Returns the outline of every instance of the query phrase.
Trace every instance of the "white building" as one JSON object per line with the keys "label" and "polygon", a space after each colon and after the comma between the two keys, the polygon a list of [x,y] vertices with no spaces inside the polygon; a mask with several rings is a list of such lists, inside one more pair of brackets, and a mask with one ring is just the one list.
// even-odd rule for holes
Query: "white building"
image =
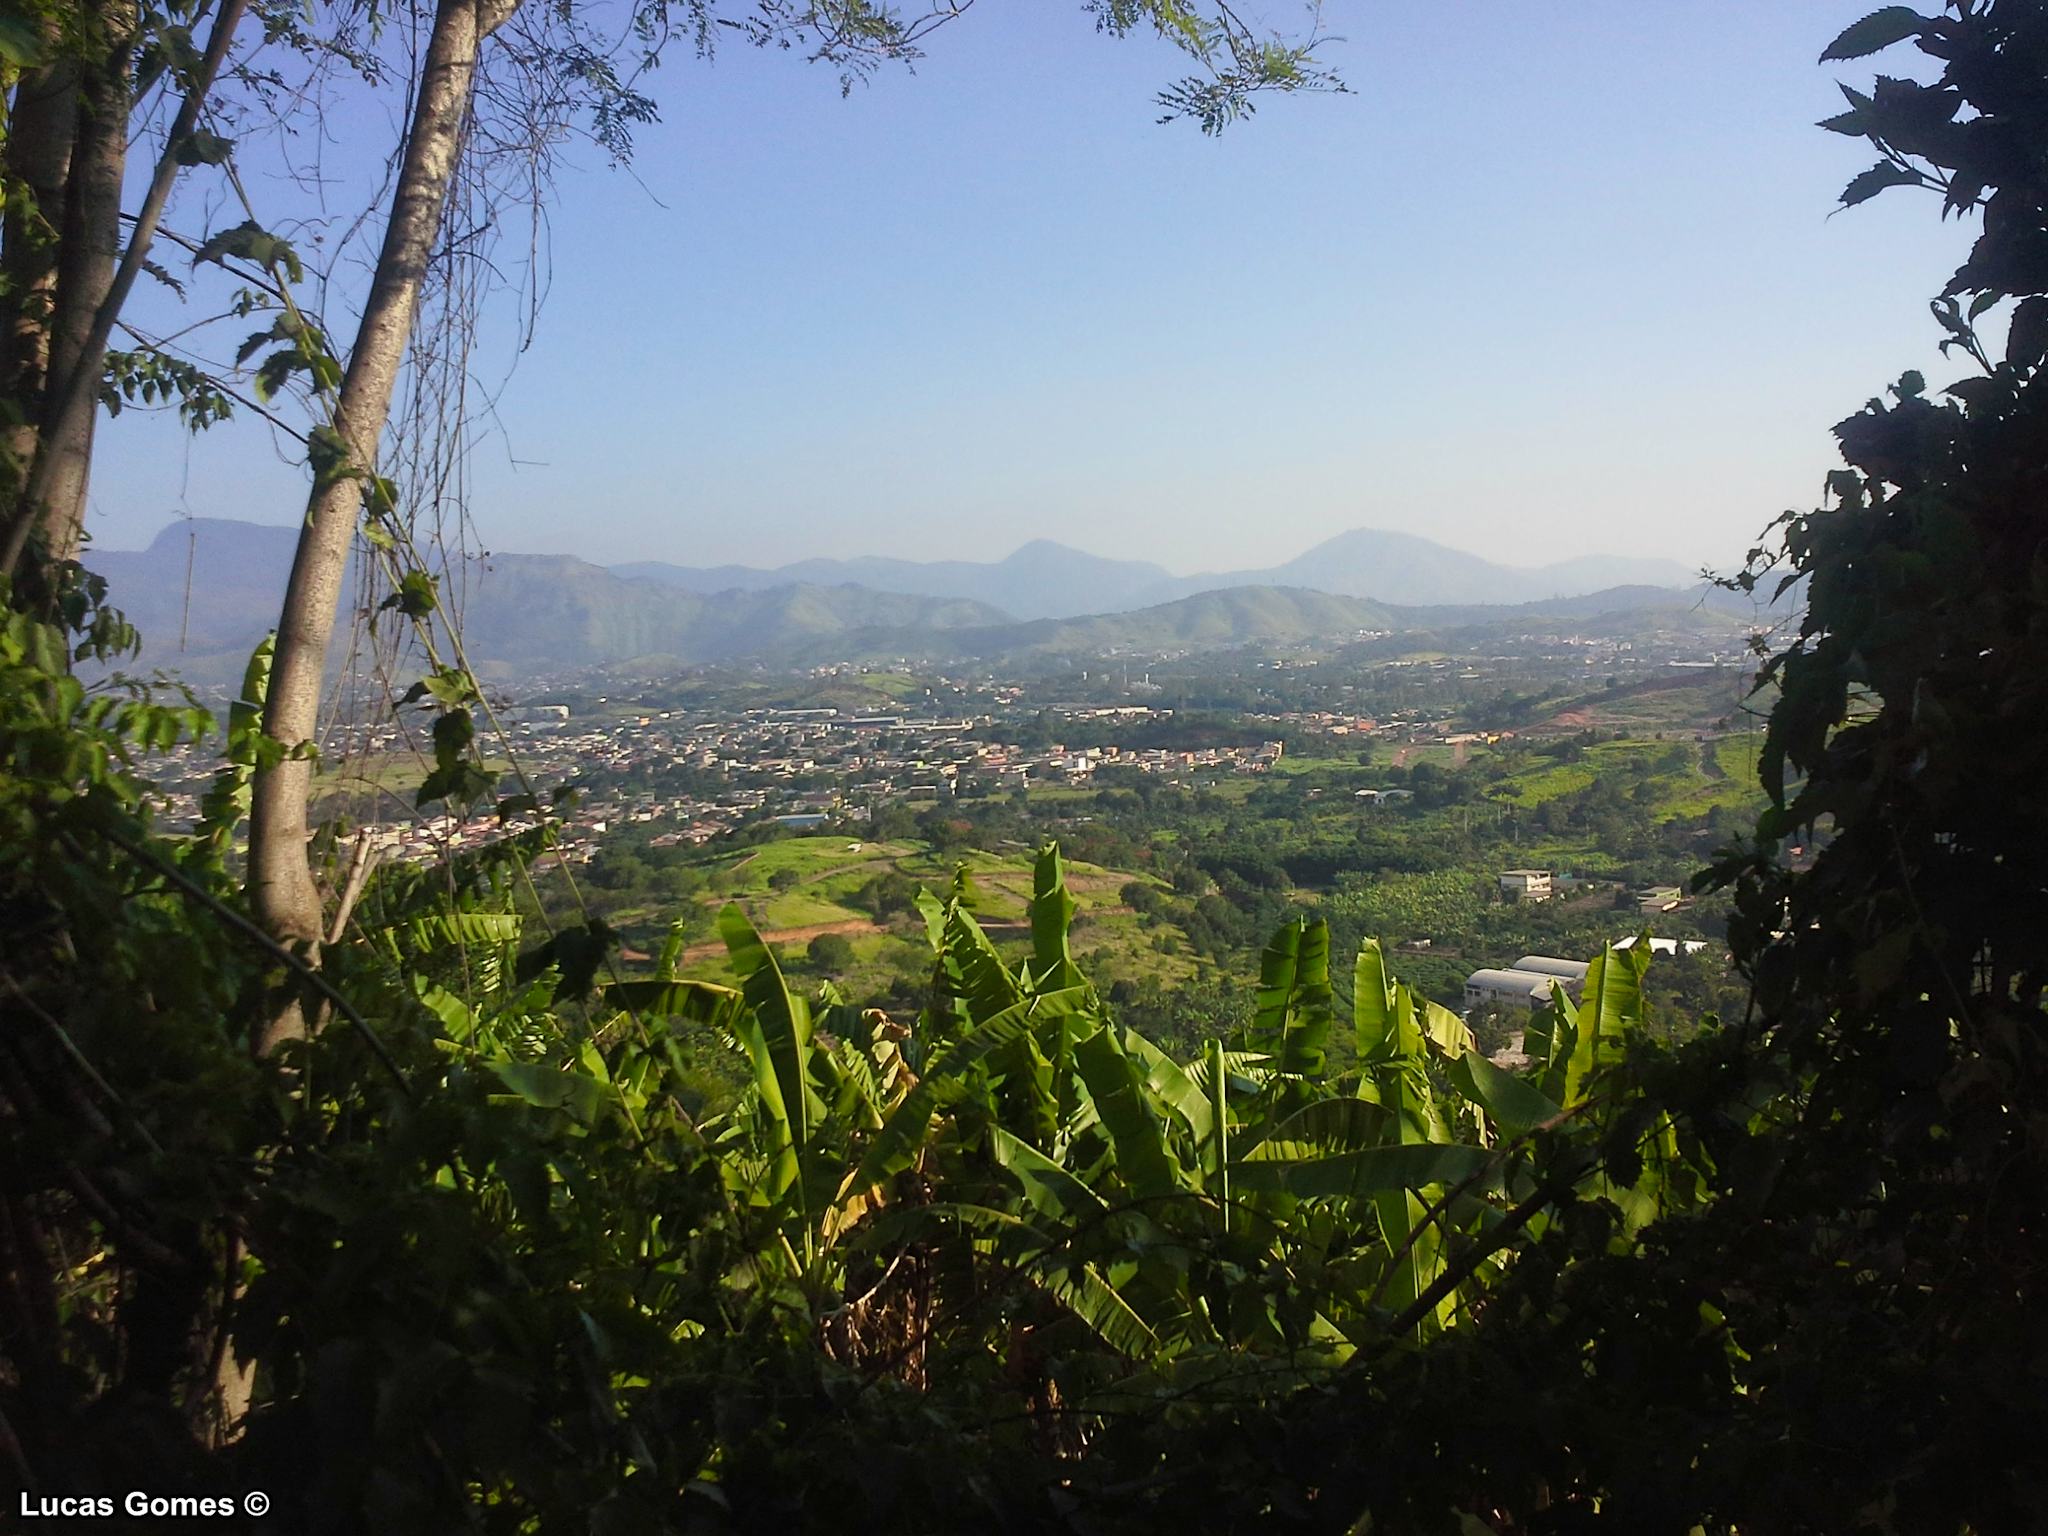
{"label": "white building", "polygon": [[1637,943],[1639,938],[1645,938],[1653,954],[1699,953],[1709,947],[1706,940],[1682,940],[1632,934],[1616,940],[1612,947],[1618,950],[1625,950]]}
{"label": "white building", "polygon": [[1570,990],[1567,979],[1554,975],[1516,969],[1488,968],[1475,971],[1467,979],[1464,989],[1464,1001],[1467,1011],[1488,1004],[1528,1010],[1545,1005],[1551,1000],[1553,988],[1563,986]]}
{"label": "white building", "polygon": [[528,705],[508,707],[498,712],[500,720],[506,727],[522,727],[539,730],[567,728],[570,717],[569,707],[563,705]]}
{"label": "white building", "polygon": [[1558,977],[1565,980],[1574,992],[1582,985],[1589,970],[1589,962],[1538,955],[1526,955],[1515,960],[1510,969]]}
{"label": "white building", "polygon": [[1501,891],[1505,898],[1512,901],[1540,902],[1550,899],[1554,893],[1552,872],[1547,870],[1520,869],[1501,872],[1498,878]]}
{"label": "white building", "polygon": [[1414,795],[1412,790],[1397,788],[1386,789],[1361,789],[1354,792],[1354,798],[1363,805],[1374,806],[1390,804],[1412,800]]}

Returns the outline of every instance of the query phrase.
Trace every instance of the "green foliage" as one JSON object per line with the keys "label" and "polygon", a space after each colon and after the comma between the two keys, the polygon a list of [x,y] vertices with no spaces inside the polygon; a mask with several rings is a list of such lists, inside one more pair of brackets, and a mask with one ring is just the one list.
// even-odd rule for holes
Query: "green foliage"
{"label": "green foliage", "polygon": [[[1441,1333],[1498,1280],[1500,1243],[1470,1248],[1516,1197],[1571,1201],[1591,1166],[1561,1176],[1487,1119],[1512,1091],[1453,1069],[1470,1049],[1461,1029],[1362,962],[1361,1073],[1330,1068],[1335,1006],[1324,925],[1294,923],[1274,943],[1252,1028],[1180,1062],[1118,1023],[1069,948],[1076,907],[1055,848],[1036,861],[1029,960],[1012,968],[976,922],[971,878],[922,901],[931,941],[929,1003],[910,1025],[845,1004],[829,984],[807,999],[736,907],[720,920],[739,989],[677,978],[678,937],[648,978],[592,986],[607,943],[598,927],[559,930],[531,948],[506,880],[547,829],[466,854],[440,871],[388,870],[362,896],[355,942],[329,950],[328,975],[379,1039],[334,1027],[262,1068],[239,1047],[269,955],[239,939],[218,873],[240,803],[267,657],[254,657],[206,824],[189,843],[151,839],[122,742],[173,738],[151,706],[95,710],[61,685],[62,640],[19,619],[8,628],[7,747],[45,801],[9,810],[24,845],[66,876],[6,865],[11,914],[77,947],[82,919],[96,925],[87,987],[62,948],[8,957],[9,1004],[9,1069],[68,1076],[123,1117],[120,1134],[4,1121],[14,1167],[34,1143],[39,1174],[7,1195],[40,1244],[59,1231],[108,1255],[82,1282],[79,1333],[57,1316],[9,1336],[10,1358],[50,1361],[0,1389],[37,1476],[283,1488],[279,1519],[383,1530],[441,1530],[482,1509],[551,1529],[607,1509],[656,1529],[714,1525],[1054,1524],[1080,1448],[1194,1392],[1256,1402],[1331,1380],[1364,1348]],[[242,1437],[211,1451],[210,1351],[255,1362],[254,1406]],[[75,1425],[140,1387],[168,1433],[93,1444],[96,1473],[78,1472]],[[843,1481],[846,1448],[898,1443],[908,1414],[946,1451],[900,1479]],[[700,1119],[705,1048],[730,1061],[739,1092]],[[190,886],[137,898],[128,885],[154,861],[190,863]],[[104,1339],[163,1359],[147,1379],[110,1372]],[[141,1028],[105,1003],[109,984],[153,997],[157,1011]],[[105,805],[97,821],[57,806],[61,766],[72,796]],[[156,1279],[183,1285],[166,1334]],[[1112,1458],[1078,1464],[1086,1483],[1109,1477]],[[153,1277],[132,1302],[118,1276]]]}
{"label": "green foliage", "polygon": [[105,357],[105,375],[98,396],[110,416],[118,416],[125,406],[161,407],[175,405],[181,422],[191,431],[201,431],[233,415],[234,401],[211,376],[193,364],[155,349],[131,351],[110,350]]}
{"label": "green foliage", "polygon": [[217,232],[204,241],[194,255],[194,264],[208,262],[225,265],[227,258],[239,259],[264,268],[277,267],[295,285],[303,280],[302,264],[290,243],[266,230],[252,219]]}
{"label": "green foliage", "polygon": [[[1847,467],[1829,476],[1827,508],[1782,518],[1782,550],[1757,552],[1739,584],[1804,590],[1799,633],[1763,658],[1763,679],[1778,690],[1759,760],[1770,802],[1755,842],[1729,851],[1710,878],[1736,894],[1729,940],[1756,990],[1741,1072],[1756,1092],[1785,1091],[1784,1114],[1720,1142],[1726,1215],[1673,1237],[1672,1263],[1698,1265],[1737,1337],[1768,1316],[1778,1379],[1829,1382],[1825,1394],[1748,1399],[1720,1426],[1716,1452],[1752,1468],[1752,1487],[1728,1495],[1729,1518],[1764,1520],[1795,1491],[1808,1529],[1849,1528],[1885,1516],[1900,1530],[2014,1529],[2034,1519],[2030,1449],[2010,1428],[2015,1384],[2048,1371],[2048,1347],[2019,1276],[2041,1224],[2044,980],[2048,980],[2048,820],[2039,788],[2048,760],[2040,710],[2048,600],[2039,514],[2048,371],[2040,319],[2048,310],[2048,178],[2034,149],[2048,132],[2048,14],[2023,3],[1956,3],[1931,16],[1892,6],[1845,32],[1829,56],[1861,56],[1909,39],[1940,71],[1928,82],[1881,76],[1825,127],[1867,137],[1884,159],[1844,199],[1911,182],[1940,190],[1947,213],[1982,213],[1982,233],[1933,305],[1945,352],[1968,359],[1971,374],[1936,392],[1915,372],[1834,429]],[[1854,1451],[1795,1475],[1771,1449],[1820,1434]],[[1940,1425],[1875,1409],[1903,1398],[1945,1404]],[[1975,325],[2008,301],[2013,313],[2002,357]],[[1819,849],[1810,870],[1787,870],[1779,853],[1789,839]]]}
{"label": "green foliage", "polygon": [[809,966],[826,975],[840,975],[855,962],[855,952],[852,942],[841,934],[827,933],[810,940],[805,957]]}
{"label": "green foliage", "polygon": [[221,1216],[238,1205],[246,1164],[275,1118],[272,1097],[232,1030],[242,996],[262,981],[261,966],[216,922],[196,919],[186,891],[220,901],[226,890],[207,846],[166,844],[153,837],[150,787],[139,771],[151,754],[210,731],[212,718],[188,699],[166,704],[137,686],[81,684],[67,664],[118,627],[89,580],[66,595],[71,630],[39,622],[0,598],[0,934],[0,1213],[11,1235],[0,1273],[4,1310],[0,1413],[21,1448],[7,1463],[14,1474],[25,1456],[49,1483],[75,1482],[98,1454],[112,1388],[122,1381],[137,1408],[121,1434],[175,1446],[179,1422],[157,1423],[175,1400],[195,1333],[204,1347],[218,1321],[208,1281],[223,1265]]}
{"label": "green foliage", "polygon": [[1927,20],[1909,6],[1895,5],[1885,7],[1866,16],[1843,31],[1820,56],[1821,62],[1857,59],[1883,50],[1920,32]]}

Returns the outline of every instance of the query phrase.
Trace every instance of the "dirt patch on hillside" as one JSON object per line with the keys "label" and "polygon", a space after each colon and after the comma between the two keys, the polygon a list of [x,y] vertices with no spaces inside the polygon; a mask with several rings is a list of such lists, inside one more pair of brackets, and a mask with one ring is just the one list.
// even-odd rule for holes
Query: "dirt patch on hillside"
{"label": "dirt patch on hillside", "polygon": [[[1529,733],[1576,732],[1591,728],[1620,727],[1635,730],[1687,731],[1708,728],[1723,717],[1735,703],[1743,684],[1737,672],[1705,673],[1690,671],[1640,680],[1614,690],[1581,698],[1570,707],[1529,728]],[[1669,718],[1650,719],[1632,714],[1629,704],[1672,692],[1692,692],[1691,707],[1674,710]]]}
{"label": "dirt patch on hillside", "polygon": [[1094,874],[1076,874],[1070,871],[1066,875],[1066,884],[1071,892],[1083,893],[1113,888],[1119,889],[1135,877],[1127,874],[1114,873]]}
{"label": "dirt patch on hillside", "polygon": [[[850,919],[765,931],[759,935],[763,940],[775,944],[808,943],[811,939],[828,934],[861,935],[885,932],[883,926],[869,919]],[[721,940],[687,946],[682,954],[683,962],[688,963],[724,955],[727,948]]]}

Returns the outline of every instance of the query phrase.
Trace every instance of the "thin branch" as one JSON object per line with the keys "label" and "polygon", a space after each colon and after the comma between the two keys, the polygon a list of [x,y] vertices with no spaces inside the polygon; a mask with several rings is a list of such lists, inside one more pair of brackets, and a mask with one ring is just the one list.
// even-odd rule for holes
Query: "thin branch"
{"label": "thin branch", "polygon": [[414,1090],[394,1057],[363,1016],[321,973],[246,917],[231,908],[156,853],[116,833],[107,832],[107,839],[156,871],[248,939],[273,956],[334,1005],[362,1037],[408,1099],[415,1098]]}
{"label": "thin branch", "polygon": [[81,1168],[71,1165],[64,1170],[65,1184],[85,1208],[114,1238],[121,1246],[144,1264],[164,1273],[179,1275],[191,1267],[188,1260],[157,1238],[136,1226],[124,1216]]}
{"label": "thin branch", "polygon": [[36,1490],[37,1484],[20,1442],[4,1413],[0,1411],[0,1465],[4,1465],[16,1479],[19,1486],[26,1492]]}
{"label": "thin branch", "polygon": [[352,850],[348,870],[326,941],[329,946],[339,944],[376,859],[369,843],[368,828],[358,834]]}
{"label": "thin branch", "polygon": [[1389,1326],[1387,1336],[1396,1339],[1416,1327],[1443,1300],[1477,1272],[1479,1266],[1547,1207],[1565,1196],[1597,1163],[1597,1159],[1567,1176],[1555,1174],[1518,1205],[1457,1264],[1446,1268]]}
{"label": "thin branch", "polygon": [[62,1023],[40,1006],[19,984],[11,974],[0,974],[0,979],[28,1010],[45,1024],[66,1054],[95,1087],[130,1119],[142,1140],[152,1152],[162,1156],[164,1150],[151,1133],[91,1062],[80,1050]]}
{"label": "thin branch", "polygon": [[1402,1262],[1431,1223],[1457,1198],[1467,1192],[1495,1169],[1506,1156],[1539,1135],[1558,1128],[1599,1101],[1595,1099],[1587,1099],[1525,1132],[1520,1136],[1498,1148],[1492,1157],[1429,1205],[1411,1228],[1407,1238],[1393,1254],[1392,1259],[1368,1303],[1368,1309],[1377,1306]]}

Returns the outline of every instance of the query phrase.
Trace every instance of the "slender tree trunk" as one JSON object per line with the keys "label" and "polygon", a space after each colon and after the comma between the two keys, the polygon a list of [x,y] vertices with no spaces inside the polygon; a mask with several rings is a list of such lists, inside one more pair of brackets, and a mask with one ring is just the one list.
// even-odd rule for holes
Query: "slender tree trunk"
{"label": "slender tree trunk", "polygon": [[[482,42],[515,11],[520,0],[439,0],[379,259],[339,393],[334,424],[359,468],[372,472],[418,308],[419,297],[458,162]],[[280,616],[263,722],[265,735],[290,749],[313,740],[336,612],[361,500],[360,483],[343,477],[311,491]],[[309,861],[308,803],[312,763],[288,758],[256,771],[252,788],[247,886],[256,917],[270,933],[317,965],[323,936],[323,904]],[[226,1438],[237,1435],[254,1386],[254,1364],[224,1352],[213,1375]],[[291,998],[263,1011],[252,1045],[261,1057],[307,1031],[304,1005]]]}
{"label": "slender tree trunk", "polygon": [[101,291],[83,333],[74,344],[67,338],[62,350],[69,363],[63,371],[49,370],[32,448],[56,447],[32,457],[13,528],[9,529],[0,571],[16,570],[29,534],[39,524],[48,553],[57,559],[73,557],[81,537],[92,436],[99,409],[98,391],[112,330],[144,266],[183,159],[246,8],[246,0],[223,0],[215,15],[211,36],[172,124],[119,263]]}
{"label": "slender tree trunk", "polygon": [[[360,470],[372,471],[415,319],[419,296],[456,169],[482,41],[514,12],[519,0],[439,0],[382,249],[340,390],[335,425]],[[264,722],[265,733],[289,750],[308,742],[315,732],[337,607],[362,497],[360,483],[344,478],[312,490],[280,618]],[[290,759],[257,770],[253,785],[248,881],[254,912],[269,932],[316,962],[324,931],[322,900],[308,859],[310,760]],[[302,1010],[289,1006],[272,1010],[254,1043],[260,1055],[306,1029]]]}
{"label": "slender tree trunk", "polygon": [[47,377],[34,474],[41,494],[21,504],[17,516],[38,518],[48,556],[57,559],[73,558],[82,532],[96,409],[70,412],[59,422],[47,418],[69,379],[83,367],[97,372],[102,360],[89,352],[88,339],[113,282],[121,247],[120,214],[132,100],[130,58],[137,21],[135,5],[119,0],[99,12],[100,35],[79,79],[77,128],[70,158],[66,205],[57,269]]}
{"label": "slender tree trunk", "polygon": [[27,189],[28,197],[9,199],[0,231],[0,377],[0,398],[14,403],[21,417],[0,429],[0,450],[4,450],[2,506],[13,503],[27,478],[35,454],[37,427],[49,366],[51,320],[54,312],[58,248],[72,148],[78,122],[77,73],[73,60],[64,59],[26,71],[16,86],[4,155],[8,176]]}

